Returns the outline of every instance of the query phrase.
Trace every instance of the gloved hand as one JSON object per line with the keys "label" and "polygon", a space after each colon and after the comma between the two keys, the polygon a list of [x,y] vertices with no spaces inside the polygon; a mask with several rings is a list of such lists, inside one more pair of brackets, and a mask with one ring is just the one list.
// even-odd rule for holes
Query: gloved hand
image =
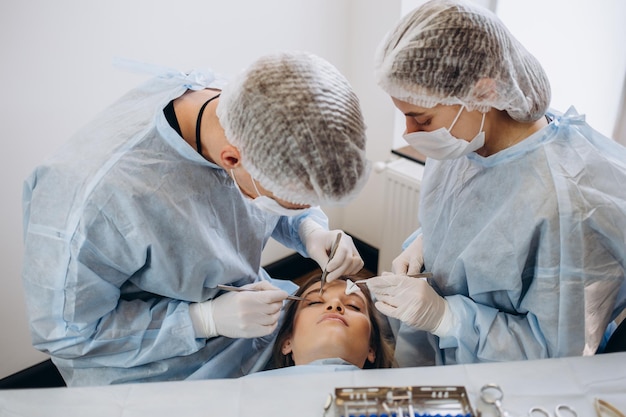
{"label": "gloved hand", "polygon": [[[310,219],[305,219],[300,226],[299,231],[300,238],[303,242],[310,257],[316,261],[322,269],[326,268],[328,273],[326,278],[327,282],[333,281],[343,275],[355,274],[363,268],[364,263],[353,242],[352,238],[340,230],[327,231],[317,223]],[[333,259],[329,262],[330,251],[338,233],[343,234]]]}
{"label": "gloved hand", "polygon": [[434,332],[443,320],[445,315],[450,313],[445,299],[435,292],[425,279],[414,278],[402,275],[385,274],[381,276],[370,278],[366,281],[367,286],[377,299],[375,303],[376,308],[385,315],[396,318],[414,328]]}
{"label": "gloved hand", "polygon": [[400,275],[412,275],[420,273],[424,263],[423,252],[423,235],[419,234],[411,244],[397,257],[392,262],[392,273]]}
{"label": "gloved hand", "polygon": [[227,292],[214,299],[199,303],[190,304],[190,313],[196,336],[200,338],[210,338],[220,335],[232,338],[248,338],[261,337],[272,333],[277,326],[281,308],[288,293],[273,286],[268,281],[262,281],[242,286],[242,288],[251,288],[263,290],[257,291]]}

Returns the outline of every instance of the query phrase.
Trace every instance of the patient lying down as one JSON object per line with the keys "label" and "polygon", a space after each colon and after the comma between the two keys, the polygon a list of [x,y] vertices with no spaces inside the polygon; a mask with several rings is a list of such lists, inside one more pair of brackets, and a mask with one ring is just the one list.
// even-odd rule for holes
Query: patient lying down
{"label": "patient lying down", "polygon": [[347,280],[351,277],[344,277],[326,284],[323,292],[320,296],[320,278],[318,275],[305,283],[296,294],[306,299],[303,301],[292,301],[287,306],[283,324],[279,331],[273,351],[273,368],[281,368],[304,365],[331,364],[337,368],[356,369],[389,368],[394,366],[393,351],[392,344],[385,335],[387,323],[374,306],[370,292],[364,284],[358,284],[361,291],[346,291]]}

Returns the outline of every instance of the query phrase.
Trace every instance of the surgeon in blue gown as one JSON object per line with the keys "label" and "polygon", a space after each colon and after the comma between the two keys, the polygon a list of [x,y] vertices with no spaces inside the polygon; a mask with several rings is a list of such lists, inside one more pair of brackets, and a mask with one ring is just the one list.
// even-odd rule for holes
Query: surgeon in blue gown
{"label": "surgeon in blue gown", "polygon": [[[370,279],[367,285],[377,298],[378,309],[401,322],[395,351],[400,366],[519,360],[596,354],[615,325],[614,319],[625,307],[626,233],[626,148],[593,130],[573,107],[562,114],[549,110],[550,84],[540,64],[510,33],[492,12],[463,0],[433,0],[404,17],[381,44],[377,57],[377,80],[406,118],[405,140],[427,157],[420,195],[419,214],[420,228],[405,243],[403,252],[393,261],[391,273]],[[429,280],[407,277],[424,269],[434,274]]]}
{"label": "surgeon in blue gown", "polygon": [[[24,250],[23,280],[34,347],[50,355],[69,387],[150,381],[238,377],[260,369],[268,360],[285,297],[296,289],[294,283],[271,279],[260,265],[262,250],[270,237],[327,267],[329,280],[361,270],[363,263],[350,237],[345,234],[331,263],[327,253],[340,230],[328,231],[328,219],[318,206],[345,203],[357,194],[367,179],[369,165],[365,155],[365,129],[359,103],[347,80],[329,62],[306,52],[285,52],[262,56],[229,82],[209,72],[165,72],[124,95],[83,128],[73,138],[33,172],[24,185]],[[219,283],[259,290],[243,292],[224,292],[216,288]]]}

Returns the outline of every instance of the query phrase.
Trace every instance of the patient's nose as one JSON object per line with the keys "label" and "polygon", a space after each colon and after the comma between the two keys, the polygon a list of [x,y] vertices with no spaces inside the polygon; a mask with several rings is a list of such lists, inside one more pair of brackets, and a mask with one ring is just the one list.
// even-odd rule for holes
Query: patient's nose
{"label": "patient's nose", "polygon": [[326,308],[328,311],[332,311],[335,310],[340,313],[344,313],[344,309],[340,301],[338,300],[334,300],[330,302],[329,302]]}

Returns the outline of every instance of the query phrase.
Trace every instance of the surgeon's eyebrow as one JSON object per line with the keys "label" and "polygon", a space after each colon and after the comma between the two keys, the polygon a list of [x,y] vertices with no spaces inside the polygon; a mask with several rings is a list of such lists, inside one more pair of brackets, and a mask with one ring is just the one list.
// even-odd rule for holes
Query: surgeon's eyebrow
{"label": "surgeon's eyebrow", "polygon": [[406,116],[409,117],[417,117],[422,116],[426,114],[426,112],[408,112],[403,114]]}

